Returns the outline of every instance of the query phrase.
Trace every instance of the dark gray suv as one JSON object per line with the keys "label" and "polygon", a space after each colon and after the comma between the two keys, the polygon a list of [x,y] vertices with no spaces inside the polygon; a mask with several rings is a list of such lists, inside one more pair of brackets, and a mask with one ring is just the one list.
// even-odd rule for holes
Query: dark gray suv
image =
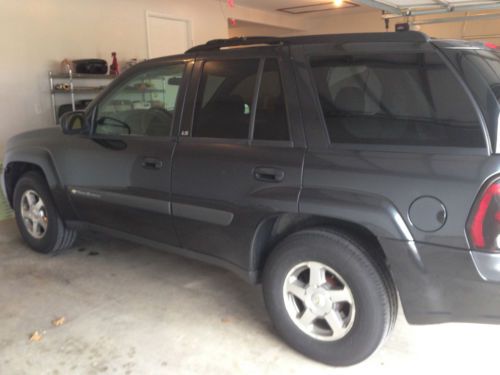
{"label": "dark gray suv", "polygon": [[265,302],[277,332],[294,348],[314,359],[333,365],[350,365],[364,360],[379,347],[395,323],[399,297],[407,320],[414,324],[453,322],[500,323],[500,52],[491,44],[432,39],[418,32],[217,40],[191,49],[182,55],[151,60],[129,69],[92,102],[86,111],[67,114],[61,118],[61,127],[23,133],[8,141],[2,181],[23,238],[35,251],[52,254],[72,246],[79,228],[99,230],[229,268],[253,283],[263,283]]}

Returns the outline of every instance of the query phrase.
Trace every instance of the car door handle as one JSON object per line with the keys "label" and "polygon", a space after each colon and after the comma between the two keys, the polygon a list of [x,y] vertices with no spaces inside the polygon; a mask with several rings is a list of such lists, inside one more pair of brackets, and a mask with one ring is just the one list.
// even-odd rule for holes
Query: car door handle
{"label": "car door handle", "polygon": [[144,158],[142,162],[142,167],[146,169],[161,169],[163,166],[163,161],[153,158]]}
{"label": "car door handle", "polygon": [[285,176],[285,172],[282,170],[277,168],[269,167],[258,167],[254,169],[253,174],[255,179],[259,181],[268,182],[274,182],[274,183],[283,181],[283,180]]}

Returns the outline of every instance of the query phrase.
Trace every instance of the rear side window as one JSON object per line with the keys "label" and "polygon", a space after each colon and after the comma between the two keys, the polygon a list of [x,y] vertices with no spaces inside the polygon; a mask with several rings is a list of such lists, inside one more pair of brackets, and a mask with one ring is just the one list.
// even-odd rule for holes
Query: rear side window
{"label": "rear side window", "polygon": [[193,137],[225,138],[234,139],[248,139],[251,116],[251,111],[257,78],[259,59],[254,59],[242,60],[210,61],[205,62],[197,98],[192,133]]}
{"label": "rear side window", "polygon": [[453,74],[435,53],[416,53],[412,54],[369,55],[345,56],[322,58],[311,58],[311,66],[330,139],[334,143],[438,146],[463,147],[485,147],[480,123],[475,110],[464,90]]}
{"label": "rear side window", "polygon": [[[259,59],[253,59],[206,61],[204,64],[195,107],[192,136],[197,137],[235,139],[249,139],[251,123],[254,118],[253,139],[257,140],[280,141],[286,141],[290,140],[285,100],[278,61],[272,58],[264,61],[261,79],[259,79]],[[256,87],[260,81],[257,103],[254,103]],[[255,106],[255,116],[251,115]]]}
{"label": "rear side window", "polygon": [[471,64],[480,71],[482,75],[489,85],[499,103],[500,103],[500,53],[487,50],[476,50],[468,51],[466,50],[462,52],[464,56],[463,64]]}

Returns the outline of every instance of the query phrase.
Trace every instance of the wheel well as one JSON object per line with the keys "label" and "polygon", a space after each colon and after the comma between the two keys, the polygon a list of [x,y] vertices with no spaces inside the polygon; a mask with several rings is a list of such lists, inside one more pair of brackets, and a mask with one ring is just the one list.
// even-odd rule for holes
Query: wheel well
{"label": "wheel well", "polygon": [[339,230],[353,239],[365,248],[377,260],[386,263],[386,256],[376,236],[365,227],[353,222],[337,219],[312,215],[288,214],[284,214],[279,216],[268,219],[259,225],[252,246],[252,252],[253,256],[251,265],[257,269],[260,278],[260,274],[268,257],[276,245],[283,239],[291,234],[301,230],[316,227],[326,227]]}
{"label": "wheel well", "polygon": [[11,207],[13,207],[13,195],[15,187],[18,181],[22,175],[29,171],[36,171],[40,173],[45,176],[43,171],[41,167],[35,164],[26,162],[10,162],[5,168],[4,176],[5,180],[5,188],[7,196],[7,199]]}

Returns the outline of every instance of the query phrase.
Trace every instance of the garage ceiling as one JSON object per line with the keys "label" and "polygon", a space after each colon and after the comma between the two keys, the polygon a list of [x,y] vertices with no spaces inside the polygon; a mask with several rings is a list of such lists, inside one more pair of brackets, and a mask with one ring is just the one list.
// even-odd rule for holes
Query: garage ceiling
{"label": "garage ceiling", "polygon": [[457,12],[463,12],[485,10],[491,10],[500,9],[500,0],[354,0],[359,4],[370,6],[370,7],[382,10],[392,15],[404,15],[408,16],[413,15],[420,15],[446,13]]}
{"label": "garage ceiling", "polygon": [[348,12],[363,10],[367,11],[367,8],[362,6],[357,6],[355,0],[344,0],[341,6],[335,6],[333,1],[325,0],[235,0],[236,5],[252,8],[255,8],[270,11],[279,11],[291,14],[303,15],[328,12],[334,11],[341,12],[350,11]]}
{"label": "garage ceiling", "polygon": [[242,6],[261,9],[266,10],[274,10],[293,7],[303,6],[308,5],[312,5],[325,2],[324,0],[235,0],[235,3]]}
{"label": "garage ceiling", "polygon": [[[500,9],[500,0],[351,0],[355,3],[377,9],[383,10],[389,15],[413,15],[434,14],[454,12],[462,12],[484,10],[491,10]],[[328,3],[328,1],[322,0],[235,0],[236,4],[247,7],[256,8],[266,10],[279,10],[284,8],[303,7],[320,4]],[[356,7],[360,10],[366,10],[366,7]],[[344,9],[337,9],[341,11]]]}

